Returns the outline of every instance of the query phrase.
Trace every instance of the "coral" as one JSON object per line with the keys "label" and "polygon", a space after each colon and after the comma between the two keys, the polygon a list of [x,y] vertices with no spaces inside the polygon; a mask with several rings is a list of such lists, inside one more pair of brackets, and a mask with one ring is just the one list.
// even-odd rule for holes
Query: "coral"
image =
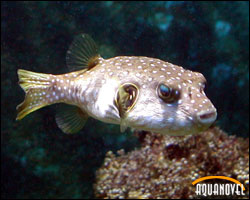
{"label": "coral", "polygon": [[170,136],[163,136],[155,133],[143,132],[135,132],[142,144],[141,148],[125,154],[123,150],[117,152],[119,156],[115,156],[110,150],[107,154],[103,166],[97,172],[97,180],[95,186],[95,194],[97,198],[197,198],[195,191],[195,187],[191,183],[198,178],[206,176],[226,176],[234,178],[243,183],[246,188],[247,195],[249,198],[249,140],[233,136],[229,136],[217,127],[213,127],[203,133],[196,135],[178,137]]}

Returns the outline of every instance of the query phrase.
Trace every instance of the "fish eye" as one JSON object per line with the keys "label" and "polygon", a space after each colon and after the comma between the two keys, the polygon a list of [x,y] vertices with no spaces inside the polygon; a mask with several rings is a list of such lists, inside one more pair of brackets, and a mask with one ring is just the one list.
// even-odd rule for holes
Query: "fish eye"
{"label": "fish eye", "polygon": [[160,85],[159,83],[158,90],[157,88],[158,95],[163,101],[167,103],[171,103],[175,101],[179,98],[179,93],[180,95],[179,91],[172,88],[166,85],[161,83]]}

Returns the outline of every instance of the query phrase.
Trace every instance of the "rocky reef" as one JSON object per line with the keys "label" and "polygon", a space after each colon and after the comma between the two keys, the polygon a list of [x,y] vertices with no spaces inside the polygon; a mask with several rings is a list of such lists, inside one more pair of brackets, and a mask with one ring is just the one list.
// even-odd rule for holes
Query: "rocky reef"
{"label": "rocky reef", "polygon": [[103,166],[97,172],[97,177],[95,187],[95,194],[97,198],[197,198],[195,191],[195,187],[191,183],[198,178],[206,176],[225,176],[237,179],[246,187],[246,195],[242,198],[249,198],[249,139],[238,138],[234,136],[229,136],[217,127],[214,127],[201,134],[193,136],[174,137],[172,136],[163,136],[155,133],[143,132],[135,132],[141,142],[142,147],[126,154],[123,150],[118,151],[117,156],[110,151],[107,154]]}

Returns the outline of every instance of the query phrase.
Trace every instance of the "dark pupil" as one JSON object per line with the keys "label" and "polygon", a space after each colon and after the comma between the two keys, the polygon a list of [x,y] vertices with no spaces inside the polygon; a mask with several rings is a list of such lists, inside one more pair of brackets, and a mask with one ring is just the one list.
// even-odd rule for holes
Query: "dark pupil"
{"label": "dark pupil", "polygon": [[162,96],[164,97],[168,97],[169,96],[171,92],[170,88],[165,85],[160,85],[160,91]]}

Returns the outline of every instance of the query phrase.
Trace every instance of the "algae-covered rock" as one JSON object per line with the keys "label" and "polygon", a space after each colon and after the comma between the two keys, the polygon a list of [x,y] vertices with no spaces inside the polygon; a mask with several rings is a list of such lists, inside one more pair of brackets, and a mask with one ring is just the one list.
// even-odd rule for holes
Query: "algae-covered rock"
{"label": "algae-covered rock", "polygon": [[208,130],[198,135],[177,137],[169,136],[164,136],[154,133],[145,132],[137,134],[142,143],[142,147],[126,154],[122,150],[118,152],[118,156],[111,152],[107,153],[103,166],[97,172],[97,178],[95,186],[95,193],[97,198],[197,198],[195,191],[195,187],[191,184],[196,179],[207,176],[225,176],[234,178],[243,183],[246,188],[246,197],[249,197],[249,140],[228,135],[220,129],[215,127]]}

